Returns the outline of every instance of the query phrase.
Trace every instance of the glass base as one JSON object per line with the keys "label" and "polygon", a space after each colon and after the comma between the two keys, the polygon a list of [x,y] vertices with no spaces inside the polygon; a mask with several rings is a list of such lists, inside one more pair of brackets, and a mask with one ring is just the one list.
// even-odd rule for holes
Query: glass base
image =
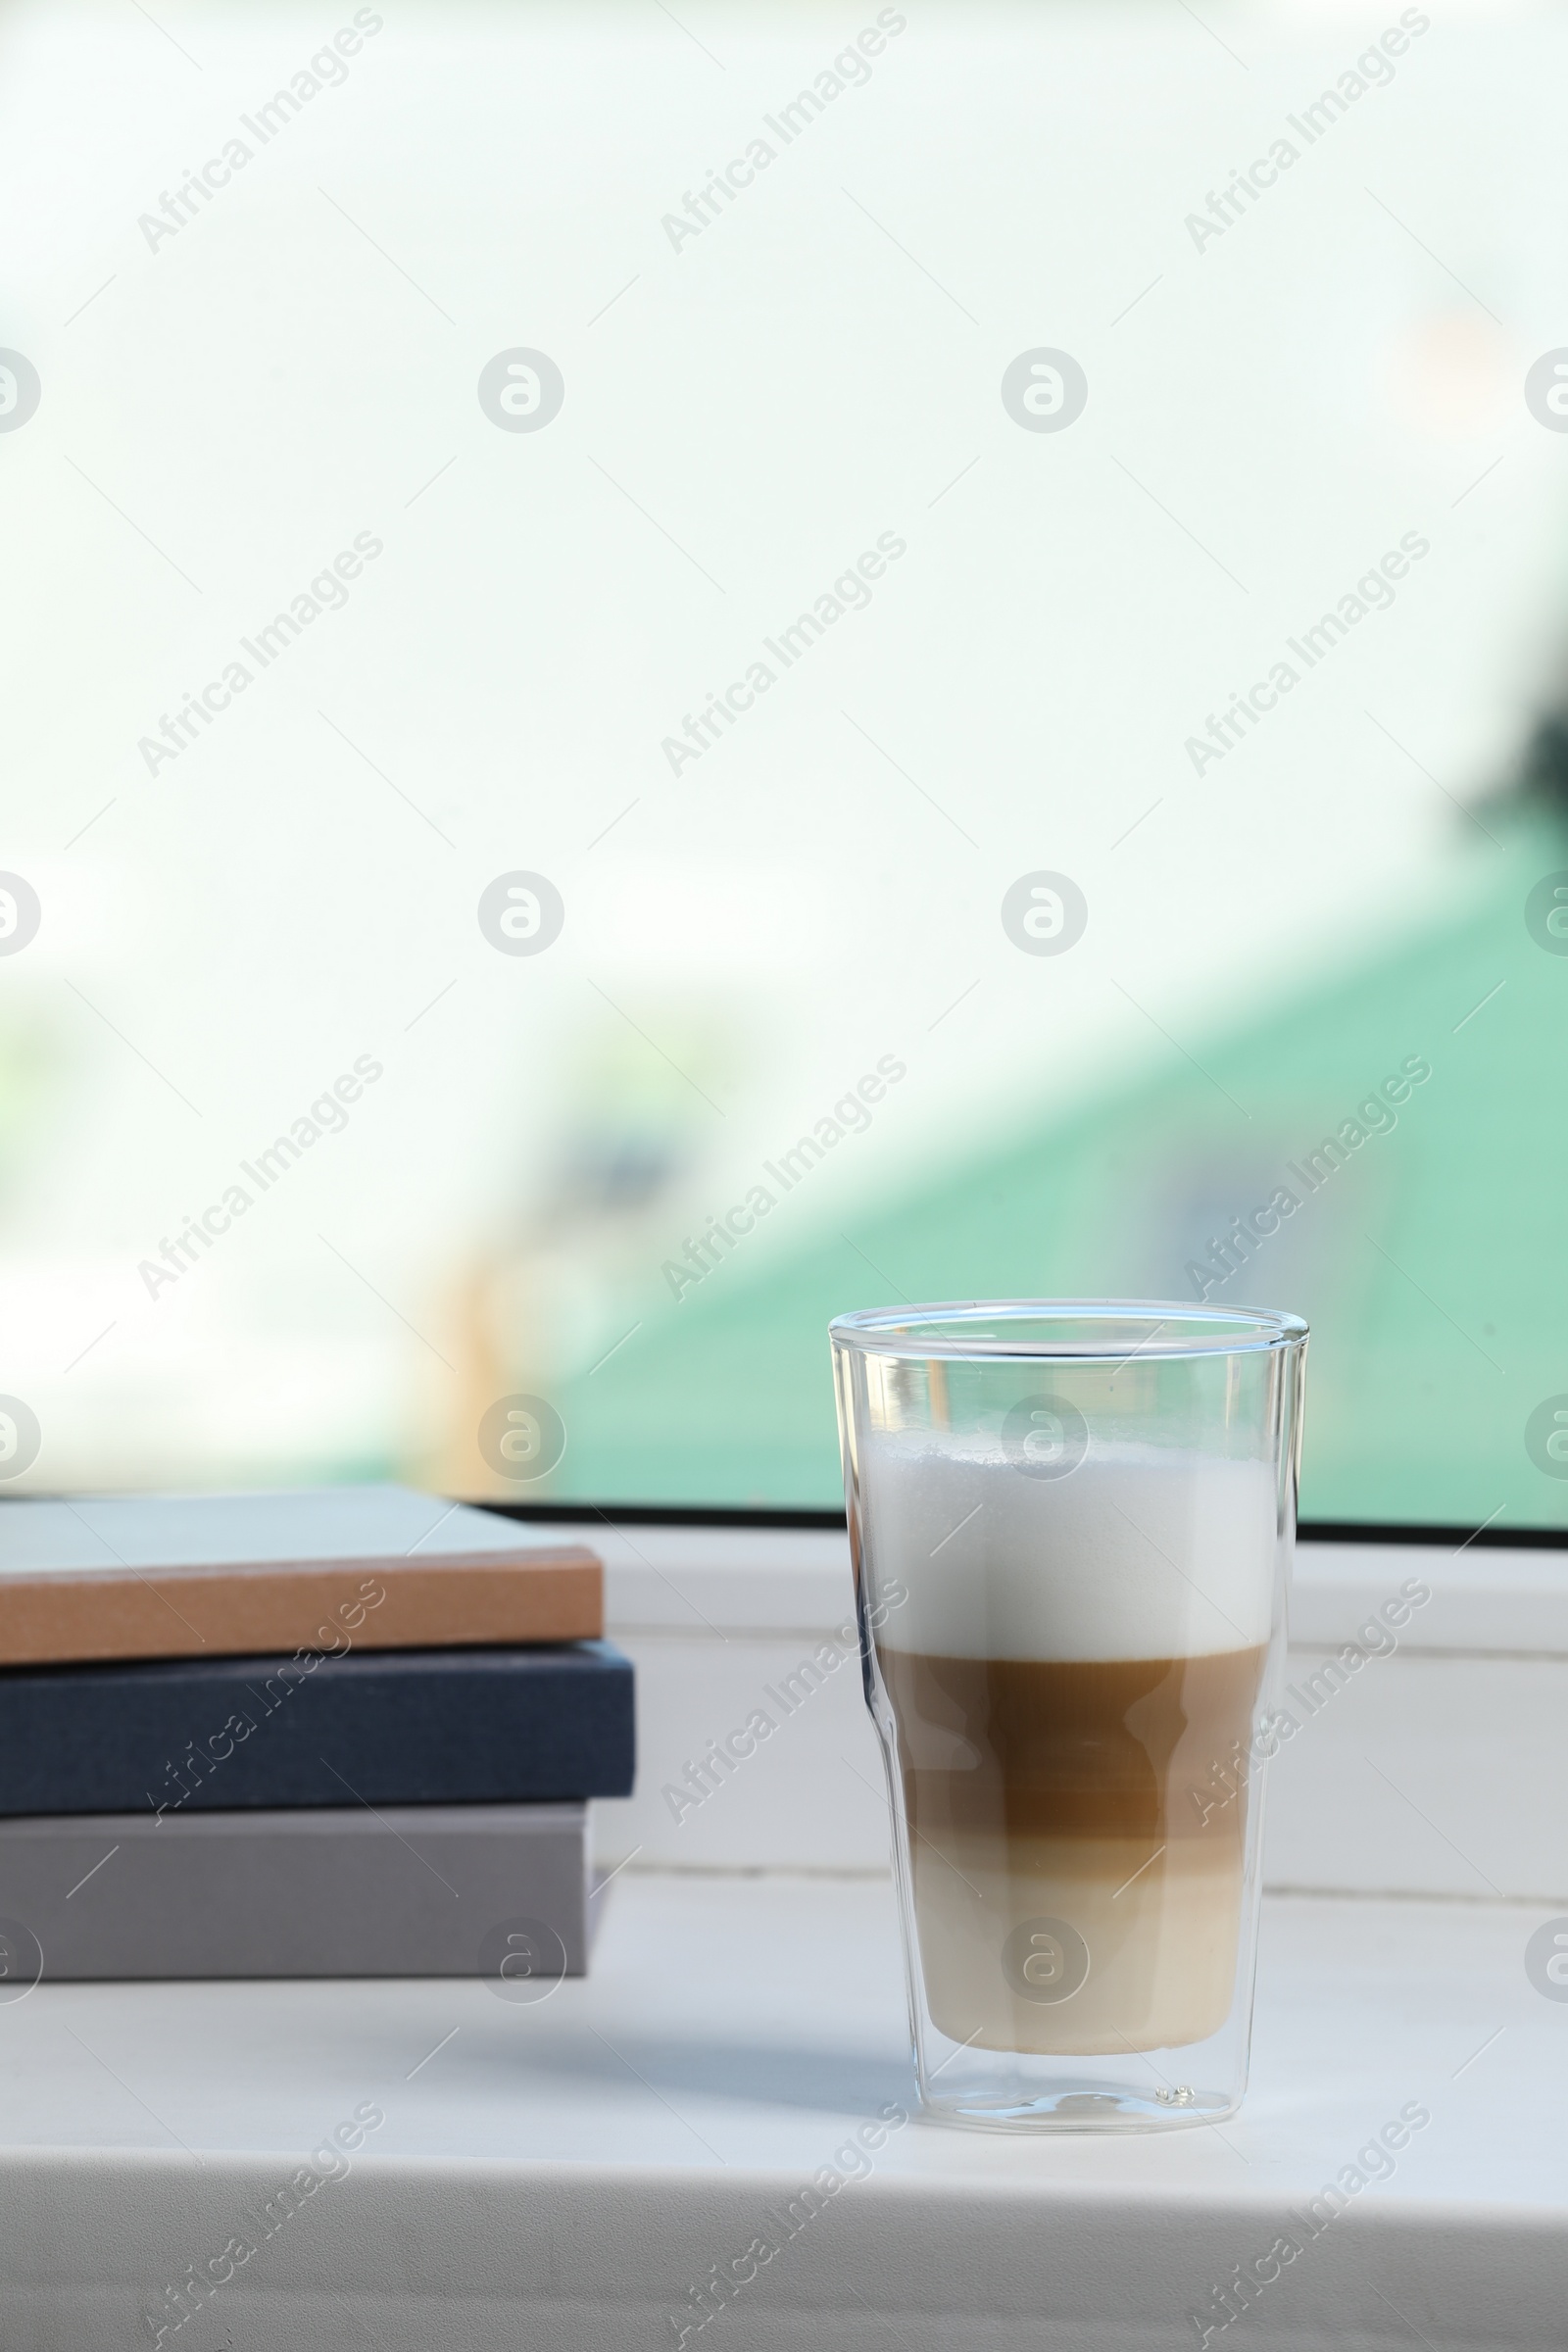
{"label": "glass base", "polygon": [[1237,2112],[1240,2098],[1180,2083],[1152,2092],[1147,2083],[1124,2085],[1101,2081],[1066,2081],[1040,2090],[923,2091],[922,2108],[932,2121],[979,2130],[1007,2132],[1077,2131],[1152,2131],[1197,2127],[1222,2121]]}

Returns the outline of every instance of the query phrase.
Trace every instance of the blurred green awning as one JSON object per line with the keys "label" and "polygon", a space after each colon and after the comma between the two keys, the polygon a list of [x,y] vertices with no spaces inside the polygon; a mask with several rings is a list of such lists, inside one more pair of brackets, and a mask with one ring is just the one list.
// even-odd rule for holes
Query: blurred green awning
{"label": "blurred green awning", "polygon": [[[1169,1051],[1152,1074],[925,1183],[915,1168],[903,1195],[794,1250],[736,1254],[602,1366],[561,1392],[571,1443],[556,1492],[599,1498],[833,1504],[841,1498],[825,1325],[836,1311],[898,1300],[1033,1295],[1197,1296],[1189,1265],[1284,1185],[1301,1204],[1211,1297],[1301,1310],[1312,1322],[1302,1509],[1310,1517],[1568,1525],[1568,1485],[1532,1462],[1523,1436],[1531,1410],[1568,1385],[1568,956],[1543,952],[1524,927],[1530,888],[1568,857],[1561,833],[1541,817],[1496,816],[1496,847],[1478,838],[1470,910],[1416,937],[1371,924],[1289,1009]],[[1431,1065],[1388,1126],[1353,1144],[1343,1134],[1361,1101],[1411,1057]],[[1339,1137],[1345,1161],[1309,1192],[1306,1154]],[[1280,905],[1280,956],[1292,955],[1289,898]]]}

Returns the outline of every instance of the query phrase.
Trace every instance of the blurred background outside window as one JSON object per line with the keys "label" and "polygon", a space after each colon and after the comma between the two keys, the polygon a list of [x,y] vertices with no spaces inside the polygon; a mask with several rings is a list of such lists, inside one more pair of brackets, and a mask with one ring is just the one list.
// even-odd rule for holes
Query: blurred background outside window
{"label": "blurred background outside window", "polygon": [[[0,516],[6,683],[0,957],[0,1380],[26,1463],[9,1492],[396,1477],[470,1496],[830,1506],[841,1493],[824,1324],[851,1306],[976,1296],[1127,1294],[1297,1308],[1313,1323],[1302,1511],[1316,1518],[1549,1527],[1568,1520],[1568,740],[1555,721],[1568,612],[1566,23],[1559,7],[1004,5],[322,5],[17,3],[0,11]],[[548,1468],[523,1481],[497,1448],[496,1406],[541,1397]]]}

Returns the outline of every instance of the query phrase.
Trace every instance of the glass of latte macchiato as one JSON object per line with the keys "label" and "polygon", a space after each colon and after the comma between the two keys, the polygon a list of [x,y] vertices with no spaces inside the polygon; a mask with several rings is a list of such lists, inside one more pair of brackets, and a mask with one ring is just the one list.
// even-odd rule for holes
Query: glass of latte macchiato
{"label": "glass of latte macchiato", "polygon": [[916,2070],[927,2110],[949,2121],[1001,2128],[1143,2128],[1210,2122],[1236,2109],[1248,2075],[1270,1684],[1284,1637],[1307,1326],[1296,1315],[1159,1303],[1068,1300],[939,1305],[849,1314],[831,1325],[866,1690],[888,1768]]}

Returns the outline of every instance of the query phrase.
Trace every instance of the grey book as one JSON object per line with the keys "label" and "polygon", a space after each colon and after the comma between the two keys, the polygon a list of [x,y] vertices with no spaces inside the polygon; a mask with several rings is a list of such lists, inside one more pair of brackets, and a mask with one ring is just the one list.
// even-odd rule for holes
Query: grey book
{"label": "grey book", "polygon": [[545,1998],[563,1977],[585,1974],[588,1948],[587,1805],[559,1803],[186,1813],[157,1820],[146,1812],[0,1820],[0,2003],[17,2000],[40,1980],[451,1976],[488,1978],[499,1996],[514,2003]]}

